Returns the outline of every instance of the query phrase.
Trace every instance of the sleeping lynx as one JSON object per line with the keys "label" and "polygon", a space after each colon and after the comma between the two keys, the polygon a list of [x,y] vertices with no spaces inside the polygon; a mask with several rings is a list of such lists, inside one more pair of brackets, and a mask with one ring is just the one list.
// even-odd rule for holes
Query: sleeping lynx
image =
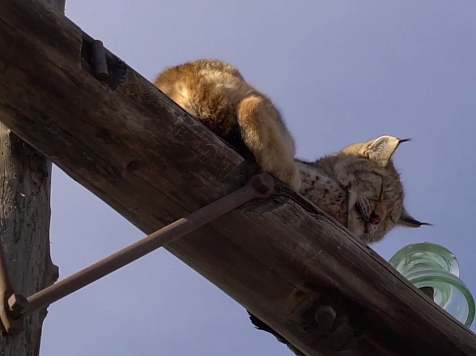
{"label": "sleeping lynx", "polygon": [[229,64],[218,60],[200,60],[169,68],[162,72],[155,81],[155,85],[190,114],[237,148],[244,143],[262,169],[286,183],[350,229],[352,233],[367,244],[381,240],[388,231],[398,224],[417,228],[423,224],[408,215],[403,207],[403,189],[399,177],[392,164],[391,157],[402,140],[388,136],[384,136],[370,142],[353,145],[336,154],[322,158],[313,163],[295,160],[295,144],[279,112],[270,99],[247,83],[237,69]]}

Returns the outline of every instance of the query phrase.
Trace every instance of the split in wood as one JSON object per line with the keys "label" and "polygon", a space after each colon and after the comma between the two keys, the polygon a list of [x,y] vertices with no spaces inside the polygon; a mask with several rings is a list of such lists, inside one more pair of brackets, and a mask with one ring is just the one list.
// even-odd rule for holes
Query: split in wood
{"label": "split in wood", "polygon": [[8,334],[13,334],[21,331],[23,316],[37,311],[82,288],[157,249],[191,232],[242,205],[254,199],[265,198],[271,195],[274,189],[274,182],[272,177],[267,174],[260,174],[251,178],[247,185],[173,223],[168,225],[135,243],[65,279],[27,298],[13,292],[8,279],[4,265],[3,248],[0,248],[0,297],[4,302],[0,309],[1,320],[4,331]]}

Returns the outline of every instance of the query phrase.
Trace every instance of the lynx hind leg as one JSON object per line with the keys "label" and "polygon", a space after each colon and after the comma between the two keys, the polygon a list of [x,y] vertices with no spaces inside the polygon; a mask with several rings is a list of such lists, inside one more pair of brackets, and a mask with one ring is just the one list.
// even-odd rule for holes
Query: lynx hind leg
{"label": "lynx hind leg", "polygon": [[271,174],[290,186],[297,191],[301,184],[300,174],[294,160],[294,144],[290,145],[290,137],[283,130],[282,126],[279,121],[278,113],[271,103],[264,98],[252,95],[242,100],[238,106],[237,115],[242,134],[243,140],[255,157],[262,170]]}
{"label": "lynx hind leg", "polygon": [[155,85],[165,94],[192,116],[203,123],[212,131],[223,138],[226,138],[237,126],[235,109],[227,95],[211,81],[207,80],[196,71],[191,69],[193,65],[189,64],[181,67],[176,67],[163,72],[156,80]]}

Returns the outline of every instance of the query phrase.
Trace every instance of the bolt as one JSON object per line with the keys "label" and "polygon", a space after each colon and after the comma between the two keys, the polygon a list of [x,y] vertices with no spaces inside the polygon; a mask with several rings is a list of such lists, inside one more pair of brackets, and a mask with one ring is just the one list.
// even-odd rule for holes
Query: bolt
{"label": "bolt", "polygon": [[10,316],[14,319],[18,318],[24,311],[28,308],[29,304],[28,300],[22,295],[17,293],[14,293],[9,297],[8,302],[9,312]]}
{"label": "bolt", "polygon": [[326,333],[330,331],[336,318],[336,313],[334,309],[334,308],[329,305],[322,305],[317,308],[317,309],[315,313],[315,319],[318,323],[319,331],[323,333]]}
{"label": "bolt", "polygon": [[433,300],[434,298],[434,288],[430,287],[421,287],[420,290],[421,291],[431,299]]}
{"label": "bolt", "polygon": [[91,50],[93,58],[93,65],[95,72],[96,78],[101,81],[109,81],[109,75],[107,62],[105,49],[102,42],[98,40],[96,40],[91,43]]}
{"label": "bolt", "polygon": [[271,195],[274,189],[274,181],[272,177],[268,174],[264,173],[263,174],[259,174],[254,176],[250,179],[249,184],[263,197],[267,197]]}

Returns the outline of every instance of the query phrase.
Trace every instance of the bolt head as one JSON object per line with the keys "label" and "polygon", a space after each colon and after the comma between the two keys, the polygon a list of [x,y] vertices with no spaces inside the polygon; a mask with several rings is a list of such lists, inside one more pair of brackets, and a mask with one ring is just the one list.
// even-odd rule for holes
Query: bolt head
{"label": "bolt head", "polygon": [[22,295],[17,293],[14,293],[9,297],[8,302],[9,314],[14,318],[16,318],[21,314],[28,308],[29,304],[28,300]]}
{"label": "bolt head", "polygon": [[268,174],[264,173],[253,176],[250,180],[249,183],[258,193],[264,197],[269,196],[273,192],[274,186],[274,181],[272,177]]}
{"label": "bolt head", "polygon": [[315,320],[317,321],[319,328],[320,332],[329,332],[332,328],[333,325],[336,318],[336,313],[333,307],[329,305],[322,305],[317,308],[317,309],[315,313]]}

